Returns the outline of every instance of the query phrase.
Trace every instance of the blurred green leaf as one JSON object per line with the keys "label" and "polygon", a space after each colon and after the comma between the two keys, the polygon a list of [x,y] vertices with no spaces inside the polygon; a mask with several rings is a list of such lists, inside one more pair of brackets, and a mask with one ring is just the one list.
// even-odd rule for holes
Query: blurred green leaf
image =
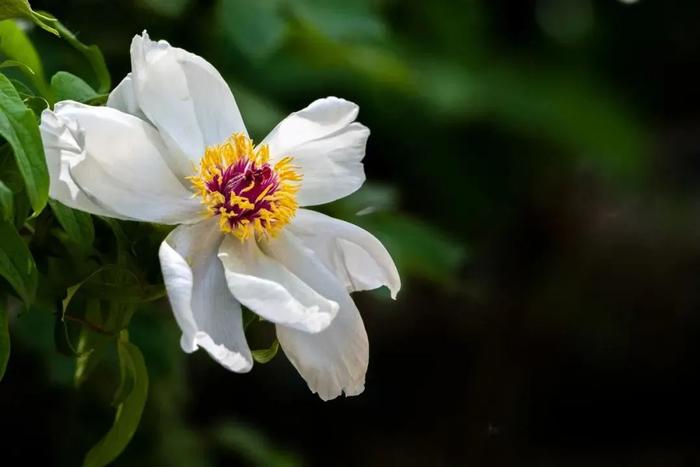
{"label": "blurred green leaf", "polygon": [[62,71],[58,71],[51,79],[50,86],[57,101],[68,100],[72,100],[84,103],[98,97],[98,93],[88,84],[80,78],[68,72]]}
{"label": "blurred green leaf", "polygon": [[42,63],[36,50],[24,31],[12,20],[0,21],[0,53],[7,57],[9,60],[23,64],[22,68],[41,94],[50,99],[50,91],[48,83],[45,77]]}
{"label": "blurred green leaf", "polygon": [[386,185],[367,182],[359,190],[352,194],[333,203],[330,207],[335,212],[339,212],[342,216],[364,215],[376,212],[395,210],[398,208],[398,192],[396,188]]}
{"label": "blurred green leaf", "polygon": [[592,79],[541,66],[534,70],[512,63],[471,71],[460,66],[432,60],[423,61],[418,68],[419,95],[425,99],[426,106],[432,107],[438,115],[449,118],[462,117],[492,121],[512,131],[524,133],[556,143],[582,163],[596,168],[602,175],[624,180],[636,181],[648,171],[649,155],[648,132],[624,106],[601,86],[592,87],[588,84]]}
{"label": "blurred green leaf", "polygon": [[22,101],[13,85],[5,76],[0,74],[0,135],[4,137],[12,147],[17,165],[23,177],[26,189],[32,204],[35,214],[41,213],[48,200],[49,178],[41,138],[34,113]]}
{"label": "blurred green leaf", "polygon": [[50,206],[56,217],[70,239],[84,252],[89,252],[92,248],[95,236],[94,226],[90,214],[72,209],[54,200],[49,200]]}
{"label": "blurred green leaf", "polygon": [[286,115],[276,104],[253,92],[246,87],[236,82],[231,82],[229,79],[229,83],[242,114],[246,116],[245,124],[254,139],[261,141],[267,133],[279,123]]}
{"label": "blurred green leaf", "polygon": [[5,221],[0,221],[0,276],[4,277],[14,289],[28,307],[33,302],[37,286],[38,278],[37,270],[31,254],[23,239],[20,237],[12,223]]}
{"label": "blurred green leaf", "polygon": [[139,0],[142,5],[161,15],[174,18],[180,16],[189,5],[191,0]]}
{"label": "blurred green leaf", "polygon": [[80,354],[72,342],[71,333],[69,329],[68,324],[63,316],[59,313],[55,313],[54,328],[54,342],[56,351],[63,355],[71,358],[80,356]]}
{"label": "blurred green leaf", "polygon": [[342,0],[291,0],[290,3],[295,14],[298,18],[313,25],[317,30],[326,36],[336,40],[361,41],[383,39],[386,35],[386,27],[381,18],[373,9],[375,2],[364,0],[357,0],[350,2]]}
{"label": "blurred green leaf", "polygon": [[0,180],[0,220],[10,222],[14,221],[14,195],[12,191]]}
{"label": "blurred green leaf", "polygon": [[280,47],[284,39],[287,25],[282,13],[283,2],[279,0],[262,0],[253,2],[245,0],[220,0],[218,16],[220,28],[224,36],[230,42],[250,59],[259,60],[267,58]]}
{"label": "blurred green leaf", "polygon": [[0,20],[15,18],[24,18],[32,21],[43,29],[53,34],[58,35],[58,33],[53,26],[54,20],[40,13],[33,11],[28,1],[26,0],[3,0],[0,4]]}
{"label": "blurred green leaf", "polygon": [[279,349],[279,341],[275,338],[273,342],[269,348],[260,350],[254,350],[251,352],[254,359],[257,363],[263,364],[267,363],[273,359],[276,355]]}
{"label": "blurred green leaf", "polygon": [[2,381],[10,356],[10,338],[9,333],[8,312],[6,308],[6,301],[3,297],[0,301],[0,381]]}
{"label": "blurred green leaf", "polygon": [[87,453],[83,463],[83,467],[99,467],[107,465],[119,456],[129,443],[139,424],[147,398],[149,381],[147,371],[143,357],[139,349],[128,341],[128,334],[123,330],[116,346],[117,347],[120,364],[121,380],[128,378],[133,380],[132,390],[124,397],[123,401],[117,408],[113,425],[109,432]]}
{"label": "blurred green leaf", "polygon": [[[77,357],[74,375],[74,384],[77,388],[86,380],[102,358],[105,352],[106,345],[109,340],[108,336],[98,333],[86,326],[82,327],[77,349],[79,356]],[[86,306],[85,319],[88,322],[103,325],[102,318],[100,311],[100,301],[94,300],[87,300]]]}
{"label": "blurred green leaf", "polygon": [[391,254],[396,263],[401,275],[418,277],[445,284],[453,283],[457,275],[457,271],[466,257],[466,253],[462,245],[449,238],[438,229],[430,225],[402,214],[390,213],[354,217],[348,220],[365,228],[379,239]]}
{"label": "blurred green leaf", "polygon": [[33,70],[26,64],[16,60],[6,60],[0,63],[0,69],[7,68],[18,68],[28,77],[32,80],[35,79],[35,74]]}
{"label": "blurred green leaf", "polygon": [[22,99],[29,97],[33,97],[34,96],[34,92],[26,85],[20,81],[12,79],[10,80],[17,91],[19,95]]}
{"label": "blurred green leaf", "polygon": [[[96,45],[87,45],[78,40],[76,36],[59,21],[56,20],[55,25],[61,38],[65,40],[78,51],[83,54],[90,64],[96,76],[98,85],[96,90],[102,94],[108,93],[111,88],[111,78],[102,53]],[[45,15],[50,16],[47,12]]]}
{"label": "blurred green leaf", "polygon": [[245,459],[249,465],[264,467],[295,467],[302,466],[303,462],[293,453],[275,447],[264,435],[250,427],[238,424],[226,423],[215,428],[213,432],[215,439],[222,447],[230,449]]}

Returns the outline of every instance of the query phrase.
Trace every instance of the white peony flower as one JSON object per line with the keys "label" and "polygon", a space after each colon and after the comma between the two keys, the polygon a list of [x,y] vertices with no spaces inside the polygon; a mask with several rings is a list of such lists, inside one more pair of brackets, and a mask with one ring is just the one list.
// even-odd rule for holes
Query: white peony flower
{"label": "white peony flower", "polygon": [[401,283],[391,256],[375,237],[356,226],[301,207],[334,201],[357,190],[365,180],[362,162],[369,130],[356,121],[358,105],[335,97],[322,98],[284,119],[257,147],[252,144],[231,91],[215,68],[200,57],[162,41],[152,42],[145,32],[131,41],[132,70],[110,94],[106,107],[94,107],[67,100],[42,113],[41,131],[51,178],[50,196],[72,208],[114,218],[178,225],[162,243],[159,254],[163,275],[173,311],[182,332],[181,346],[186,353],[202,347],[225,368],[239,373],[250,371],[253,362],[243,329],[241,304],[275,325],[282,350],[309,385],[323,400],[362,393],[368,364],[368,341],[362,320],[349,292],[387,286],[395,299]]}

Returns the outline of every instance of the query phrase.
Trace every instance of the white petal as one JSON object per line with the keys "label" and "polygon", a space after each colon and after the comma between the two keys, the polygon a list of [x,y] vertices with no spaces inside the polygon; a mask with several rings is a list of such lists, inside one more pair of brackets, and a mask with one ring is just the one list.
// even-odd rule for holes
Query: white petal
{"label": "white petal", "polygon": [[281,262],[311,286],[323,294],[336,300],[340,305],[339,312],[328,328],[318,334],[310,334],[279,325],[276,328],[280,344],[289,359],[305,380],[312,391],[318,393],[323,400],[333,399],[343,393],[347,396],[360,394],[364,389],[365,376],[369,360],[369,345],[365,328],[358,310],[345,288],[318,259],[311,250],[304,247],[295,236],[287,231],[281,234],[276,241],[269,244],[269,253]]}
{"label": "white petal", "polygon": [[227,369],[237,372],[246,372],[252,368],[252,357],[244,335],[241,309],[240,305],[230,293],[227,287],[222,266],[216,255],[222,238],[215,218],[192,225],[182,225],[173,230],[161,245],[159,255],[165,283],[175,317],[182,331],[181,345],[184,351],[190,353],[202,347],[216,360]]}
{"label": "white petal", "polygon": [[242,242],[233,236],[227,236],[222,243],[219,256],[224,266],[227,283],[231,292],[237,300],[260,316],[269,321],[312,333],[320,332],[329,325],[339,310],[337,303],[322,296],[279,263],[264,253],[253,239]]}
{"label": "white petal", "polygon": [[49,110],[45,110],[42,114],[40,129],[50,180],[49,196],[69,207],[94,214],[125,219],[131,219],[127,216],[122,216],[94,202],[80,189],[73,179],[70,170],[77,164],[85,158],[85,148],[84,137],[75,120],[63,118]]}
{"label": "white petal", "polygon": [[203,58],[179,48],[172,47],[165,41],[153,42],[144,31],[142,36],[135,36],[131,45],[131,53],[133,89],[139,108],[158,129],[169,148],[173,157],[168,161],[175,172],[181,176],[191,175],[194,164],[203,156],[205,147],[222,143],[234,132],[247,132],[234,98],[228,86],[216,69]]}
{"label": "white petal", "polygon": [[89,106],[69,101],[57,103],[53,112],[45,111],[41,117],[48,127],[55,116],[68,127],[78,128],[79,137],[76,143],[80,151],[69,164],[71,177],[77,186],[93,203],[114,213],[118,217],[170,224],[196,221],[201,218],[201,205],[168,168],[163,158],[166,150],[154,128],[140,119],[111,108]]}
{"label": "white petal", "polygon": [[358,189],[364,182],[365,178],[362,160],[365,154],[366,143],[369,136],[369,130],[361,124],[355,122],[359,109],[357,105],[343,99],[329,97],[317,100],[304,109],[294,113],[283,120],[261,143],[269,145],[271,157],[276,160],[286,156],[293,156],[294,164],[299,167],[303,178],[297,198],[301,206],[323,204],[348,195]]}
{"label": "white petal", "polygon": [[384,285],[390,289],[391,295],[394,300],[401,286],[397,269],[390,255],[378,239],[363,229],[350,223],[327,216],[311,210],[299,209],[289,228],[304,244],[307,248],[312,249],[328,269],[333,271],[349,292],[374,289]]}
{"label": "white petal", "polygon": [[142,112],[137,102],[131,73],[128,73],[126,77],[115,87],[109,95],[106,105],[113,108],[140,118],[145,121],[148,121],[147,117]]}

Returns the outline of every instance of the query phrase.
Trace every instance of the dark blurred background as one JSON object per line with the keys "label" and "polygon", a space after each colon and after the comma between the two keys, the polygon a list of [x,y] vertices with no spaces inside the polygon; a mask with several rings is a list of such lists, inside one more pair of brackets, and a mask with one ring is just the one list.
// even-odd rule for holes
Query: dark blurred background
{"label": "dark blurred background", "polygon": [[[282,353],[245,376],[228,373],[200,351],[190,357],[179,350],[179,331],[165,302],[138,312],[131,322],[132,339],[143,349],[152,380],[142,427],[115,465],[448,466],[700,466],[698,381],[700,348],[700,3],[695,0],[625,2],[613,0],[124,0],[34,1],[32,6],[53,12],[86,43],[96,43],[105,53],[115,84],[129,71],[129,42],[141,30],[205,57],[220,70],[233,89],[253,137],[259,140],[285,115],[324,95],[338,95],[360,103],[360,121],[372,128],[365,164],[369,182],[360,192],[323,210],[366,227],[384,241],[398,263],[404,286],[395,303],[385,290],[355,295],[370,337],[371,357],[365,393],[324,403],[312,395]],[[50,319],[28,312],[12,323],[13,353],[0,393],[0,412],[4,421],[1,465],[75,465],[111,424],[113,382],[106,377],[77,390],[71,386],[73,361],[54,352]],[[83,59],[64,43],[41,31],[31,32],[49,74],[62,68],[95,82]]]}

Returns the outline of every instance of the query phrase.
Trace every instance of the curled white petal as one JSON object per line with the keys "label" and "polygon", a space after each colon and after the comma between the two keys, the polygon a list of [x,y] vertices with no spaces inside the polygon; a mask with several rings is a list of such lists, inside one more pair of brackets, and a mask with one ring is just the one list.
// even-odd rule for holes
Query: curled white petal
{"label": "curled white petal", "polygon": [[202,157],[206,146],[221,144],[234,132],[246,133],[246,129],[234,98],[228,86],[216,69],[203,58],[179,48],[171,46],[165,41],[152,42],[145,31],[141,36],[134,36],[131,46],[131,57],[132,71],[129,84],[125,84],[123,92],[133,91],[133,98],[119,97],[124,102],[137,104],[139,109],[158,130],[170,151],[168,162],[174,172],[182,177],[191,175],[193,166]]}
{"label": "curled white petal", "polygon": [[244,335],[240,304],[233,298],[227,287],[222,266],[217,257],[217,252],[222,239],[215,220],[208,220],[198,224],[178,226],[162,243],[159,254],[163,275],[171,305],[177,322],[182,330],[181,346],[185,352],[191,353],[201,347],[223,366],[232,371],[245,372],[252,368],[252,357]]}
{"label": "curled white petal", "polygon": [[111,107],[139,118],[145,121],[148,121],[148,119],[141,110],[136,99],[133,82],[132,73],[128,73],[126,77],[111,91],[106,102],[106,106]]}
{"label": "curled white petal", "polygon": [[125,219],[130,219],[129,217],[120,215],[98,204],[87,196],[76,183],[71,174],[71,169],[86,157],[84,135],[75,120],[63,118],[51,111],[45,110],[42,114],[40,129],[50,180],[49,196],[69,207],[94,214]]}
{"label": "curled white petal", "polygon": [[396,267],[388,252],[378,239],[363,229],[350,223],[310,210],[299,209],[289,228],[303,243],[306,247],[314,251],[327,268],[336,274],[349,292],[375,289],[387,285],[394,300],[401,286],[400,278]]}
{"label": "curled white petal", "polygon": [[268,253],[316,290],[339,303],[339,311],[330,325],[324,330],[313,335],[280,325],[276,326],[278,339],[283,350],[313,392],[318,393],[323,400],[330,400],[342,394],[353,396],[361,393],[364,389],[365,377],[369,360],[369,343],[362,319],[357,308],[348,293],[340,282],[322,263],[312,251],[303,246],[300,240],[285,230],[274,242],[270,242],[267,247]]}
{"label": "curled white petal", "polygon": [[[64,101],[55,105],[54,111],[45,110],[42,115],[42,133],[49,163],[55,172],[56,158],[60,168],[58,180],[69,190],[69,194],[54,192],[55,197],[69,206],[75,205],[88,211],[121,218],[171,224],[196,221],[200,218],[201,210],[200,204],[168,168],[164,160],[166,150],[155,129],[147,123],[135,117],[111,108],[90,106],[70,101]],[[84,198],[90,199],[92,206],[82,202]],[[55,189],[61,190],[60,185],[55,183]],[[99,207],[101,212],[96,212],[95,206]]]}
{"label": "curled white petal", "polygon": [[227,236],[222,243],[219,256],[224,266],[226,279],[231,292],[238,301],[268,321],[310,333],[317,333],[328,327],[338,311],[338,303],[321,295],[281,264],[260,250],[254,238],[243,242],[232,236]]}
{"label": "curled white petal", "polygon": [[359,111],[358,105],[335,96],[314,101],[306,108],[291,114],[275,127],[272,131],[261,143],[269,145],[271,157],[276,160],[286,156],[293,156],[294,165],[299,167],[303,178],[297,199],[301,206],[323,204],[348,195],[358,189],[366,181],[362,162],[370,130],[355,121]]}

